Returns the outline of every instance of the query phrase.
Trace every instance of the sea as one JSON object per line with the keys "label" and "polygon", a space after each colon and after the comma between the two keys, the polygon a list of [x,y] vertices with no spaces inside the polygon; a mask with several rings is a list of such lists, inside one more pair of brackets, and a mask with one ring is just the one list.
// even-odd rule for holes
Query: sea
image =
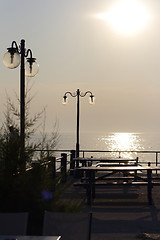
{"label": "sea", "polygon": [[[106,156],[117,157],[123,157],[132,158],[138,156],[141,161],[147,161],[154,162],[156,158],[156,152],[160,150],[160,133],[138,133],[116,132],[103,133],[95,132],[88,132],[80,133],[80,150],[86,151],[88,150],[93,152],[85,152],[85,156],[89,157],[93,156],[94,157],[102,157]],[[59,140],[56,149],[67,150],[74,150],[76,145],[76,133],[59,133]],[[94,152],[95,150],[98,151],[111,151],[109,152]],[[157,160],[159,158],[160,163],[160,152],[157,156]],[[126,151],[126,152],[119,153],[120,151]],[[146,153],[143,152],[146,151]]]}

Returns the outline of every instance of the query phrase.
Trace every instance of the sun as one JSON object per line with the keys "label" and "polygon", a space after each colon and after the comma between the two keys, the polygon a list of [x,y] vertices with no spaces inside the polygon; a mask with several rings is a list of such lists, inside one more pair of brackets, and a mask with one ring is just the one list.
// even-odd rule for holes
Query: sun
{"label": "sun", "polygon": [[147,24],[150,18],[150,15],[146,8],[138,1],[134,0],[118,0],[116,4],[111,7],[107,12],[98,14],[97,17],[100,19],[107,21],[112,27],[113,28],[121,33],[128,34],[133,34],[138,32],[147,26]]}

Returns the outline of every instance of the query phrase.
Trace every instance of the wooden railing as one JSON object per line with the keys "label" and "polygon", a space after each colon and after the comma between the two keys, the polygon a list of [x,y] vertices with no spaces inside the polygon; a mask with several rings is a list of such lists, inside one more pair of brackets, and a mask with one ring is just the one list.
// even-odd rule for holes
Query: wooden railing
{"label": "wooden railing", "polygon": [[[127,153],[131,153],[136,155],[136,156],[141,156],[139,155],[143,154],[148,158],[148,156],[148,155],[154,155],[154,160],[150,159],[147,159],[146,158],[146,162],[144,158],[143,162],[141,158],[140,160],[140,157],[139,158],[141,163],[146,163],[147,165],[148,161],[149,161],[153,163],[157,166],[160,162],[159,157],[160,151],[148,150],[130,151],[126,150],[122,151],[123,150],[119,151],[99,150],[81,150],[82,156],[85,157],[87,153],[90,154],[98,153],[103,154],[107,153],[114,154],[112,153],[117,154],[117,157],[122,157],[122,154]],[[149,157],[150,158],[150,156]]]}
{"label": "wooden railing", "polygon": [[[26,169],[26,171],[28,171],[32,170],[34,165],[36,164],[40,164],[42,166],[46,167],[50,167],[52,176],[52,178],[56,178],[58,174],[59,179],[60,177],[60,182],[66,182],[67,180],[67,172],[71,171],[69,170],[75,167],[73,159],[75,156],[75,151],[73,150],[70,151],[66,151],[69,153],[61,153],[61,155],[59,157],[51,156],[51,154],[48,154],[48,157],[46,157],[46,160],[42,161],[42,164],[40,161],[34,160],[31,166]],[[56,151],[54,150],[46,150],[48,153],[51,152]],[[39,152],[41,151],[39,150],[35,150]],[[72,171],[70,174],[72,175]]]}
{"label": "wooden railing", "polygon": [[[59,176],[61,180],[59,181],[63,182],[66,182],[67,180],[68,173],[69,171],[69,175],[73,175],[73,171],[70,171],[70,169],[74,169],[74,168],[79,166],[79,163],[74,161],[75,155],[75,150],[44,150],[48,152],[48,156],[44,162],[41,164],[45,167],[51,167],[52,173],[52,177],[56,179],[57,175]],[[117,157],[122,157],[122,154],[127,153],[134,153],[138,158],[139,156],[139,161],[137,161],[141,164],[148,164],[149,161],[153,166],[157,166],[160,164],[160,160],[159,157],[160,151],[114,151],[94,150],[80,150],[80,153],[81,157],[87,157],[85,156],[90,155],[90,157],[94,157],[94,153],[95,154],[99,153],[100,155],[107,154],[117,154],[116,158]],[[146,157],[146,161],[141,159],[140,155],[144,153]],[[55,154],[57,154],[57,153],[61,156],[50,156]],[[150,159],[149,155],[150,156],[152,154],[154,159]],[[28,171],[32,169],[32,167],[31,167],[27,169]],[[35,150],[40,153],[41,150]]]}
{"label": "wooden railing", "polygon": [[[114,157],[124,157],[123,155],[128,153],[129,154],[133,154],[137,157],[139,157],[139,161],[142,161],[142,163],[148,162],[149,161],[157,165],[160,164],[160,151],[150,150],[138,150],[130,151],[126,150],[126,151],[121,150],[117,150],[113,151],[114,150],[80,150],[80,156],[83,157],[95,157],[95,155],[99,154],[100,157],[109,155],[110,156],[114,155]],[[47,152],[48,152],[48,156],[51,153],[56,155],[64,153],[74,153],[75,155],[75,150],[61,149],[62,150],[58,149],[60,150],[42,150]],[[40,152],[41,150],[36,150],[36,152]],[[143,154],[143,158],[142,160],[142,156]]]}

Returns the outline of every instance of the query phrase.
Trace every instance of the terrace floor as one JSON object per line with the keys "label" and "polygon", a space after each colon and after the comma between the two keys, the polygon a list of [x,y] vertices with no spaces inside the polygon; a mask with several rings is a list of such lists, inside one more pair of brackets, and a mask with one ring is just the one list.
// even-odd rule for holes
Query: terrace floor
{"label": "terrace floor", "polygon": [[[120,187],[116,186],[112,187],[98,187],[96,191],[96,197],[92,206],[88,206],[85,199],[85,190],[81,187],[74,187],[72,183],[69,188],[67,188],[63,195],[63,201],[72,203],[75,202],[80,205],[84,212],[93,212],[91,240],[121,240],[144,239],[160,239],[160,235],[154,235],[156,234],[160,234],[160,187],[154,186],[152,191],[153,201],[153,205],[149,206],[147,196],[147,190],[146,186],[142,187],[137,186],[129,187]],[[145,236],[144,233],[151,234]]]}

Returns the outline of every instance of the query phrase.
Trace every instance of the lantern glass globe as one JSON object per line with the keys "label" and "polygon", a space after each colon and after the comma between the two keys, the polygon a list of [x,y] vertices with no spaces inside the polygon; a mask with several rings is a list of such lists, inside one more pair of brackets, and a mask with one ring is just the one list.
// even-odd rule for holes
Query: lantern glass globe
{"label": "lantern glass globe", "polygon": [[17,52],[12,53],[8,51],[9,52],[6,52],[3,58],[3,62],[5,66],[11,69],[17,68],[19,66],[21,59],[20,54]]}
{"label": "lantern glass globe", "polygon": [[25,76],[32,77],[33,77],[37,74],[39,70],[39,66],[36,61],[32,62],[30,62],[27,60],[25,64]]}
{"label": "lantern glass globe", "polygon": [[89,103],[92,105],[95,104],[95,98],[92,94],[89,99]]}

